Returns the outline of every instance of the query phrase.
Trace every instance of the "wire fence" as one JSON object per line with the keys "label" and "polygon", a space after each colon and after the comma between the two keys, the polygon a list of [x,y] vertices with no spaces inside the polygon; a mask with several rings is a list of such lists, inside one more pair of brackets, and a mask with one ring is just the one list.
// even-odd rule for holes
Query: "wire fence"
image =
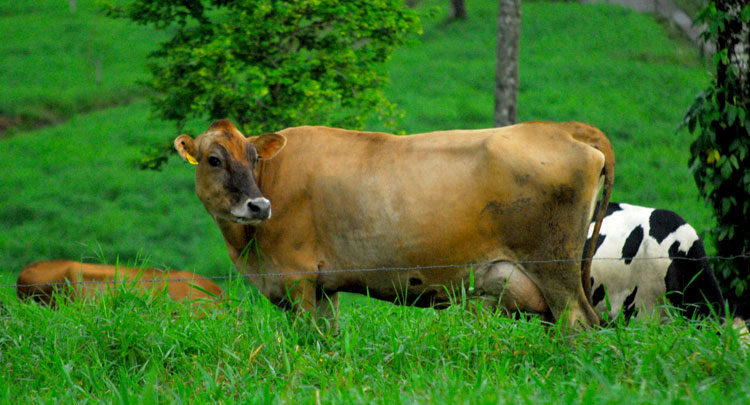
{"label": "wire fence", "polygon": [[[384,272],[394,272],[444,270],[460,268],[489,266],[502,262],[511,263],[517,265],[581,262],[588,261],[643,261],[669,260],[692,261],[690,262],[745,259],[750,259],[750,253],[732,256],[719,256],[685,257],[681,256],[635,257],[592,258],[546,259],[510,261],[510,260],[456,264],[449,264],[403,267],[354,268],[346,269],[321,269],[314,271],[276,272],[268,272],[233,274],[210,276],[200,276],[195,273],[195,277],[156,278],[146,279],[138,276],[134,279],[123,278],[115,280],[88,280],[19,284],[0,284],[0,289],[24,287],[51,287],[83,285],[119,284],[156,283],[208,281],[243,279],[266,277],[288,277],[315,274],[315,275],[330,274]],[[165,269],[162,274],[168,275],[170,271]],[[147,267],[137,267],[138,270],[145,270]],[[125,266],[115,266],[115,268],[125,268]],[[121,272],[119,275],[128,276]]]}

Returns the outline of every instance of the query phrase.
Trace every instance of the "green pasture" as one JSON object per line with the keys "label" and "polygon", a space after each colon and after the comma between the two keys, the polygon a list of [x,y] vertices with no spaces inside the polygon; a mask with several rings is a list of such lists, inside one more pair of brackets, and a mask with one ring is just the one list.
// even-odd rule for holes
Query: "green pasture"
{"label": "green pasture", "polygon": [[[202,320],[190,315],[181,304],[124,293],[98,303],[74,303],[55,310],[8,300],[0,326],[0,403],[38,402],[181,403],[357,403],[398,404],[448,403],[483,404],[508,403],[617,403],[640,404],[669,403],[746,403],[750,397],[748,348],[740,346],[735,333],[712,322],[693,323],[677,317],[671,323],[633,322],[629,325],[567,335],[534,319],[521,321],[482,312],[474,314],[457,305],[444,311],[384,305],[370,300],[359,300],[346,306],[341,315],[341,333],[335,337],[320,335],[306,319],[290,317],[251,293],[246,300],[232,302]],[[231,296],[243,296],[245,285],[228,285]]]}
{"label": "green pasture", "polygon": [[[235,300],[202,320],[190,315],[180,304],[144,298],[128,293],[97,303],[74,303],[55,310],[19,303],[12,288],[0,289],[0,402],[102,400],[108,402],[273,402],[478,403],[521,402],[746,403],[750,399],[748,351],[740,347],[735,335],[711,320],[698,324],[678,318],[664,325],[644,321],[567,337],[535,320],[511,320],[483,313],[471,314],[458,307],[443,312],[397,307],[350,295],[343,300],[341,334],[335,338],[320,335],[305,321],[275,309],[249,286],[220,280]],[[187,270],[210,276],[227,276],[233,271],[219,232],[193,192],[193,167],[173,158],[160,172],[137,170],[133,165],[145,146],[175,138],[174,125],[152,119],[149,107],[134,80],[146,78],[145,56],[162,37],[145,28],[107,19],[96,11],[98,2],[78,0],[75,14],[66,2],[14,1],[0,6],[0,55],[0,120],[12,121],[25,116],[24,125],[66,121],[36,130],[16,130],[0,141],[0,285],[13,284],[20,268],[33,261],[59,258]],[[614,144],[617,160],[614,200],[675,210],[702,232],[714,223],[687,170],[689,134],[676,130],[688,105],[709,81],[697,49],[649,17],[614,6],[524,1],[521,48],[520,120],[582,120],[605,130]],[[430,0],[419,5],[425,17],[422,43],[399,50],[390,63],[390,96],[405,113],[399,128],[406,133],[453,128],[478,128],[492,126],[496,13],[496,1],[468,2],[469,21],[446,23],[446,1]],[[90,54],[101,58],[101,82]],[[209,122],[193,122],[190,129],[199,133]]]}
{"label": "green pasture", "polygon": [[13,0],[0,4],[0,84],[2,91],[0,98],[0,138],[10,125],[20,129],[61,122],[76,114],[126,103],[143,95],[143,91],[135,82],[146,78],[147,70],[145,63],[146,55],[154,49],[158,40],[167,39],[163,33],[156,33],[149,28],[135,25],[123,20],[114,20],[105,16],[101,11],[102,0],[76,0],[72,2],[51,0]]}

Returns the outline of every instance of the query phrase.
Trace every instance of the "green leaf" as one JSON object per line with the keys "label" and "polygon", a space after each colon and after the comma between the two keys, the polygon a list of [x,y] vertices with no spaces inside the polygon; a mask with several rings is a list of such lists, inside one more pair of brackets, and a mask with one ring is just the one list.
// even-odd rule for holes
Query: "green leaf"
{"label": "green leaf", "polygon": [[720,241],[722,241],[726,239],[728,232],[728,230],[727,229],[722,227],[723,228],[719,228],[717,234],[717,239]]}
{"label": "green leaf", "polygon": [[729,158],[729,160],[736,170],[739,170],[739,164],[736,156],[734,155],[730,155]]}
{"label": "green leaf", "polygon": [[721,175],[724,180],[729,180],[731,176],[732,171],[732,167],[728,160],[725,156],[722,156],[720,165],[720,169]]}
{"label": "green leaf", "polygon": [[690,133],[694,133],[695,131],[697,120],[693,117],[691,117],[688,121],[688,129]]}
{"label": "green leaf", "polygon": [[727,126],[731,127],[734,123],[737,117],[737,108],[730,104],[726,106],[727,119],[726,124],[727,122]]}

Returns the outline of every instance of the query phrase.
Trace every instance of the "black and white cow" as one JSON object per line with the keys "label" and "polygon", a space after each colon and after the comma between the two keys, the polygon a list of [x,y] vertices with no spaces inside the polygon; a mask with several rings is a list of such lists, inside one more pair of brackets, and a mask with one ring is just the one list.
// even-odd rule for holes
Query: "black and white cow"
{"label": "black and white cow", "polygon": [[[626,319],[647,315],[656,311],[661,317],[665,315],[665,303],[681,309],[686,317],[705,316],[713,312],[724,317],[724,301],[720,288],[707,260],[704,246],[695,229],[676,213],[672,211],[611,202],[601,228],[591,269],[593,305],[599,314],[607,313],[607,319],[613,320],[621,313]],[[589,238],[593,229],[593,224],[589,230]],[[587,241],[586,250],[591,244]]]}

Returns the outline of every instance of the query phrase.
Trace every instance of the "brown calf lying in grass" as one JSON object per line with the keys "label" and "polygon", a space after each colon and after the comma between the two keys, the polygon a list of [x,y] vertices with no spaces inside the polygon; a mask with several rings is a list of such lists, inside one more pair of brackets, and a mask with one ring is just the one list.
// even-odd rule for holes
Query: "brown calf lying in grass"
{"label": "brown calf lying in grass", "polygon": [[31,264],[22,270],[17,280],[17,294],[20,299],[32,299],[47,304],[51,303],[54,291],[73,299],[91,298],[99,294],[110,293],[124,287],[138,291],[149,292],[155,295],[165,290],[172,300],[218,299],[224,292],[218,285],[193,273],[182,271],[162,271],[146,268],[133,268],[109,265],[88,264],[67,260],[56,260],[54,261],[40,261]]}

